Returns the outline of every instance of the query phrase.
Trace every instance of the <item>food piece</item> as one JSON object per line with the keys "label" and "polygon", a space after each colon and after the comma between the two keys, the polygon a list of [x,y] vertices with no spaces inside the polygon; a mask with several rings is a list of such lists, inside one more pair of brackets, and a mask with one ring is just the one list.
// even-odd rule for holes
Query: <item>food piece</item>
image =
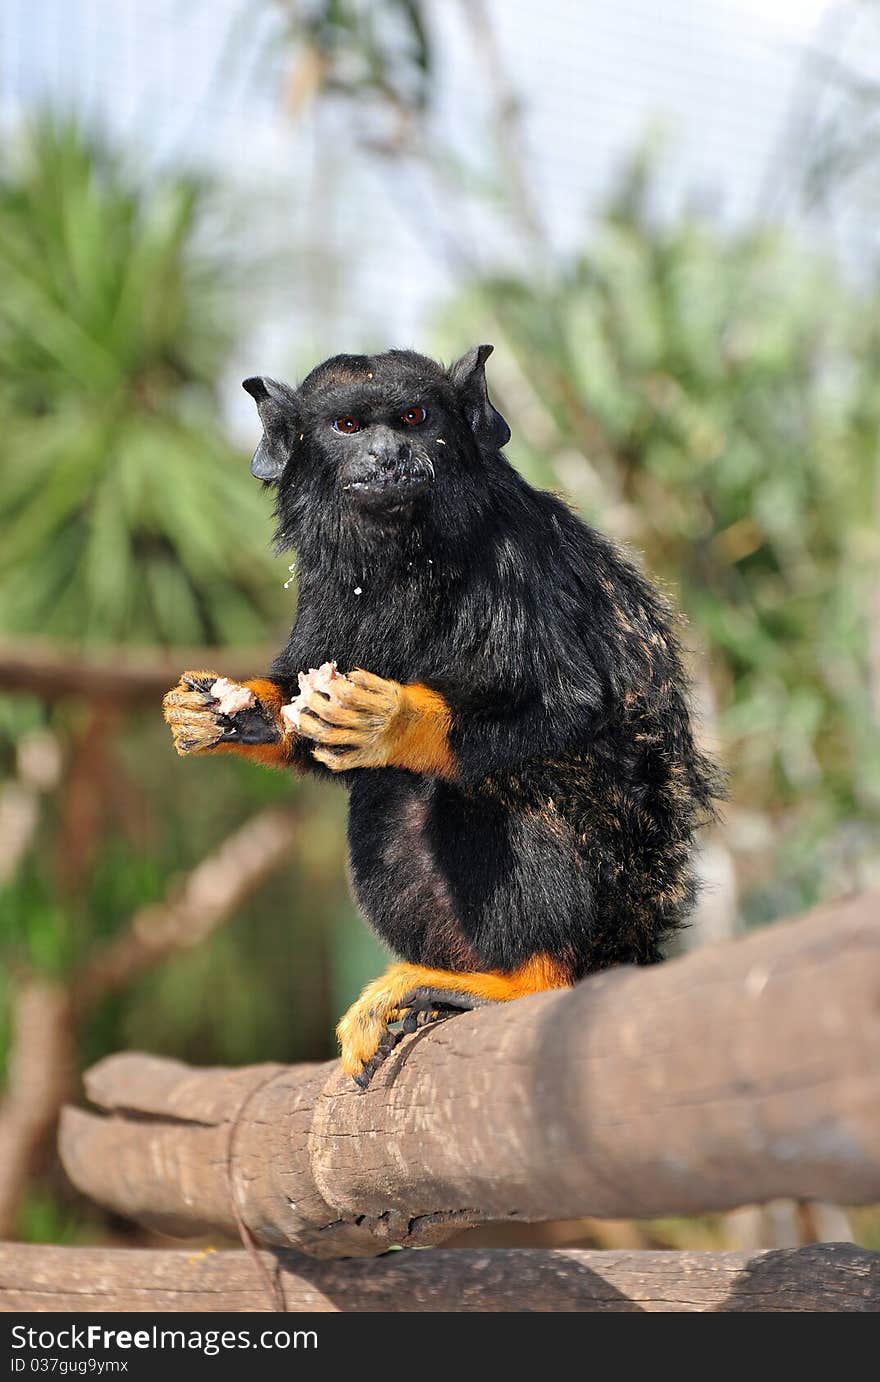
{"label": "food piece", "polygon": [[252,707],[255,703],[255,696],[248,688],[225,677],[220,677],[211,686],[210,693],[218,702],[218,709],[223,715],[232,716],[244,709]]}
{"label": "food piece", "polygon": [[283,720],[296,730],[300,730],[300,715],[305,706],[304,693],[314,690],[327,694],[330,682],[341,677],[337,670],[337,665],[335,661],[323,663],[318,669],[312,668],[305,672],[298,673],[298,682],[301,693],[288,704],[283,706],[280,713]]}

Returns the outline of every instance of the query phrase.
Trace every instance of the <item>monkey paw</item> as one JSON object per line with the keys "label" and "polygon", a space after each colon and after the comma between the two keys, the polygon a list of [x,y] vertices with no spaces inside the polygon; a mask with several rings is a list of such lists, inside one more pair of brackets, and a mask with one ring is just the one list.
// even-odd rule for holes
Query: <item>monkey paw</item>
{"label": "monkey paw", "polygon": [[300,675],[300,694],[291,706],[283,707],[282,716],[293,724],[300,735],[314,741],[313,757],[335,772],[358,768],[381,767],[388,764],[403,713],[403,689],[400,684],[357,669],[345,676],[335,675],[335,666],[332,673],[321,670]]}
{"label": "monkey paw", "polygon": [[175,749],[182,755],[202,753],[230,743],[255,744],[279,738],[278,730],[272,728],[271,718],[252,691],[248,687],[208,671],[185,672],[178,683],[163,699],[163,714],[171,730]]}
{"label": "monkey paw", "polygon": [[[366,1089],[373,1075],[402,1038],[422,1026],[460,1011],[469,1010],[496,1000],[490,997],[438,984],[437,979],[459,980],[474,987],[474,976],[446,974],[410,964],[395,964],[382,976],[368,985],[337,1025],[342,1067],[362,1089]],[[403,1022],[399,1031],[391,1031],[391,1023]]]}

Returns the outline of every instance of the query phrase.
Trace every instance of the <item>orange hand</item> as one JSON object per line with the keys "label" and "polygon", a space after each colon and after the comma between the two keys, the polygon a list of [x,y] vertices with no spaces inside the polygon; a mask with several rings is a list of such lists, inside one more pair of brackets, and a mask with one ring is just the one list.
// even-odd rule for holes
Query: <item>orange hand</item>
{"label": "orange hand", "polygon": [[[229,685],[252,693],[251,706],[241,711],[241,716],[258,712],[263,732],[258,742],[235,738],[236,713],[224,714],[221,704],[211,693],[211,687],[220,679],[216,673],[202,670],[185,672],[178,683],[163,699],[163,715],[171,730],[177,753],[187,756],[209,752],[232,752],[268,766],[280,767],[289,765],[296,737],[290,726],[279,717],[283,698],[281,688],[272,680],[258,679]],[[239,720],[243,734],[245,725]]]}
{"label": "orange hand", "polygon": [[419,773],[445,777],[455,776],[455,762],[449,743],[452,713],[442,696],[419,683],[401,684],[358,669],[327,682],[322,689],[308,688],[301,693],[304,708],[300,716],[300,733],[317,744],[312,756],[334,771],[391,766]]}

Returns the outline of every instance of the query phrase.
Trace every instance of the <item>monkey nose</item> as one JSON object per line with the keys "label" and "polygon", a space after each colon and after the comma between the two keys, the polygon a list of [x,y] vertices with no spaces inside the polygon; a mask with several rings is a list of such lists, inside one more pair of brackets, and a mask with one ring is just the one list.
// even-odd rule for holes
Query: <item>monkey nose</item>
{"label": "monkey nose", "polygon": [[380,472],[385,473],[394,469],[400,462],[401,458],[398,450],[383,449],[368,452],[368,461]]}

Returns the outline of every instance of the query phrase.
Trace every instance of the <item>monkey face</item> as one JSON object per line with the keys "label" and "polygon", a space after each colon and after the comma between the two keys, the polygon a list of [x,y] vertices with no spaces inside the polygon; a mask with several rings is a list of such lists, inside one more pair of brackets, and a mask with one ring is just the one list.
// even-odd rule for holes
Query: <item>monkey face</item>
{"label": "monkey face", "polygon": [[401,357],[335,357],[311,373],[299,392],[304,444],[312,466],[316,466],[336,489],[340,505],[382,518],[408,517],[416,501],[428,499],[443,464],[443,451],[451,428],[450,391],[436,367],[418,357],[401,353]]}
{"label": "monkey face", "polygon": [[488,401],[483,364],[492,347],[479,346],[447,370],[429,358],[407,351],[391,351],[373,356],[336,355],[313,370],[297,390],[268,378],[246,379],[244,386],[256,400],[265,433],[252,462],[252,472],[265,483],[279,486],[278,508],[284,545],[296,545],[304,524],[336,515],[342,525],[358,522],[387,528],[415,523],[478,474],[482,458],[497,453],[510,436],[506,423]]}

